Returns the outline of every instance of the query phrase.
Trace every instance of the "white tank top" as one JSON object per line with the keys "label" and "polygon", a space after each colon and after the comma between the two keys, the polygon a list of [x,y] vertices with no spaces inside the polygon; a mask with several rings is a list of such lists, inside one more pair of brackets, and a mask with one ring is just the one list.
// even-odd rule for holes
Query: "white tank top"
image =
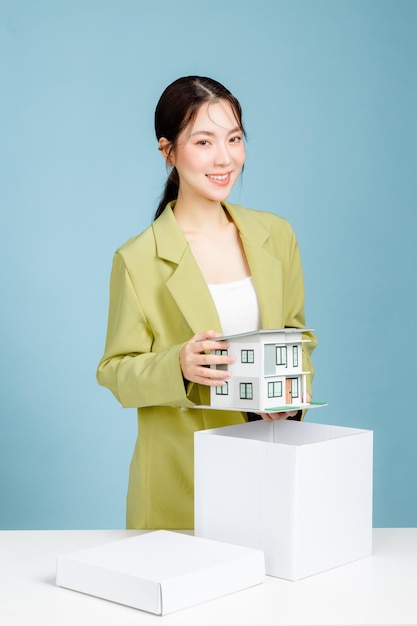
{"label": "white tank top", "polygon": [[252,277],[246,277],[246,278],[228,283],[208,284],[209,289],[217,309],[222,329],[224,335],[230,335],[257,330],[261,329],[261,320],[259,304],[253,282]]}

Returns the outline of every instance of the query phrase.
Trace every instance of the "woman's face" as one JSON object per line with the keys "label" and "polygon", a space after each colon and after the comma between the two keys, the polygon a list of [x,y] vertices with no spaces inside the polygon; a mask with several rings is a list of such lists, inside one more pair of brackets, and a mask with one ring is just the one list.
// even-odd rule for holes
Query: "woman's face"
{"label": "woman's face", "polygon": [[176,146],[171,153],[172,160],[168,161],[170,165],[175,165],[178,172],[180,182],[178,200],[195,201],[208,200],[214,202],[220,202],[226,199],[240,174],[245,160],[245,149],[243,139],[243,132],[239,126],[231,106],[227,101],[221,100],[217,102],[204,103],[200,108],[194,120],[181,132]]}

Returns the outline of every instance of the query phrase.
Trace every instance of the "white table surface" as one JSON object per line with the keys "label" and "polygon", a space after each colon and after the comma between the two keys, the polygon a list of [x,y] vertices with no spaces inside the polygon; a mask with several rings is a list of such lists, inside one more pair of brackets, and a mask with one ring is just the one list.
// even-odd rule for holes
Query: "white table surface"
{"label": "white table surface", "polygon": [[264,584],[162,617],[55,586],[55,565],[57,555],[138,534],[134,531],[0,531],[0,626],[108,626],[141,625],[222,626],[336,625],[417,624],[417,528],[400,529],[373,529],[373,556],[296,582],[267,577]]}

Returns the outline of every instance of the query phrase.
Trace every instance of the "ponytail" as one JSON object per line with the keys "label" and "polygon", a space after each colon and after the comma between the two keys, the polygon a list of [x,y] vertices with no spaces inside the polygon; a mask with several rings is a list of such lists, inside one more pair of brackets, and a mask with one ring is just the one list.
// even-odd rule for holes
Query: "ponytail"
{"label": "ponytail", "polygon": [[179,185],[179,178],[177,170],[174,166],[169,175],[165,186],[164,191],[155,214],[154,219],[155,220],[161,215],[165,208],[168,203],[172,201],[177,199],[178,195]]}

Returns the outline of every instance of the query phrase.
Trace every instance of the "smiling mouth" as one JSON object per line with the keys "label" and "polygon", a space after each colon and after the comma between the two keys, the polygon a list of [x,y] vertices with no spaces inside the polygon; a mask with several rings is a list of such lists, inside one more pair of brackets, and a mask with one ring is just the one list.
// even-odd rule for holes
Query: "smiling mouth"
{"label": "smiling mouth", "polygon": [[231,173],[230,172],[222,175],[207,175],[207,177],[211,180],[220,182],[224,182],[228,180],[230,177]]}

